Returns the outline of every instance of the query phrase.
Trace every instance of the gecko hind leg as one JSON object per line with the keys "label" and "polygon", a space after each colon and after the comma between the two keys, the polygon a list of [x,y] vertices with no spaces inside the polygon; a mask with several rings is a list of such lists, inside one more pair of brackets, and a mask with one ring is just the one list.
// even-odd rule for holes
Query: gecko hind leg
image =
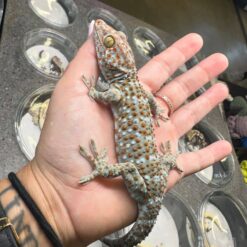
{"label": "gecko hind leg", "polygon": [[145,182],[142,176],[140,175],[138,170],[134,164],[130,162],[119,163],[112,165],[108,163],[107,157],[107,153],[106,148],[99,152],[97,149],[95,142],[92,139],[90,142],[90,150],[92,155],[87,152],[84,147],[80,147],[80,153],[92,166],[94,170],[91,174],[82,177],[79,182],[81,184],[87,183],[97,177],[97,176],[113,178],[121,175],[125,181],[126,184],[134,196],[135,197],[142,198],[145,193],[146,195],[147,191]]}
{"label": "gecko hind leg", "polygon": [[178,154],[172,154],[171,148],[171,144],[170,141],[167,141],[165,144],[165,146],[162,142],[160,146],[160,151],[162,152],[163,156],[161,156],[161,161],[168,169],[168,171],[172,169],[176,169],[179,173],[183,173],[184,172],[177,164],[177,160]]}

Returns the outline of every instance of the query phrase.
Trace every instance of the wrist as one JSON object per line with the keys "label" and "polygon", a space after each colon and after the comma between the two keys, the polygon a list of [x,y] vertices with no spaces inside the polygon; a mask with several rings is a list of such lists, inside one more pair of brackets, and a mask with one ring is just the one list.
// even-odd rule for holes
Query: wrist
{"label": "wrist", "polygon": [[[39,177],[41,175],[35,174],[35,173],[33,169],[33,161],[31,161],[19,171],[16,174],[21,183],[24,187],[29,195],[33,200],[43,215],[44,217],[51,226],[57,235],[59,235],[59,233],[55,220],[55,215],[53,215],[55,199],[51,200],[50,199],[52,196],[49,195],[52,194],[52,190],[49,185],[46,185],[46,189],[44,190],[42,185],[40,184],[38,176]],[[39,178],[44,180],[43,183],[47,182],[43,178]]]}
{"label": "wrist", "polygon": [[[75,243],[76,239],[74,229],[71,223],[65,207],[64,206],[58,194],[49,181],[41,172],[35,161],[31,161],[18,172],[17,176],[26,190],[46,219],[61,241],[66,246],[78,246]],[[9,180],[5,179],[0,181],[0,199],[7,216],[14,226],[20,238],[21,246],[23,247],[44,246],[48,247],[52,246],[50,242],[46,237],[35,218],[17,192],[12,186]]]}
{"label": "wrist", "polygon": [[73,230],[74,229],[71,223],[65,207],[59,195],[54,187],[50,181],[55,181],[56,178],[51,177],[47,174],[43,173],[38,165],[35,160],[33,160],[21,169],[17,174],[18,177],[22,184],[25,188],[30,196],[34,201],[43,215],[46,220],[50,225],[61,241],[65,246],[70,246],[73,241],[75,235]]}
{"label": "wrist", "polygon": [[50,243],[44,234],[40,229],[38,224],[28,209],[25,204],[7,179],[0,181],[0,197],[1,203],[6,214],[10,221],[13,225],[19,237],[20,243],[22,247],[33,247],[44,246],[51,247]]}

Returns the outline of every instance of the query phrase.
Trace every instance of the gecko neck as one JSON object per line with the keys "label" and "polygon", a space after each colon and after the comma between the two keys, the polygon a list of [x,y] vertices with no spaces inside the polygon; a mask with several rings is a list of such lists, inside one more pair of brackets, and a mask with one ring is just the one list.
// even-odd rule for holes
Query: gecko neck
{"label": "gecko neck", "polygon": [[137,75],[137,74],[136,70],[131,70],[127,73],[124,73],[117,76],[114,76],[112,79],[108,80],[110,83],[119,82],[123,82],[127,80],[127,79],[129,80],[136,81],[138,80]]}

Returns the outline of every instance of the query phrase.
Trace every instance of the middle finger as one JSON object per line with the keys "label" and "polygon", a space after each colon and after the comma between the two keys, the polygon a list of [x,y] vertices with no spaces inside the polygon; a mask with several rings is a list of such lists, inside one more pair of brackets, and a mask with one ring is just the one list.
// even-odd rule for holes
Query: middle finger
{"label": "middle finger", "polygon": [[223,54],[217,53],[208,57],[192,68],[183,74],[179,76],[173,80],[167,85],[165,85],[162,89],[157,92],[157,95],[161,96],[165,96],[169,98],[175,111],[179,106],[183,104],[188,97],[189,97],[205,84],[213,78],[225,70],[228,65],[228,60]]}

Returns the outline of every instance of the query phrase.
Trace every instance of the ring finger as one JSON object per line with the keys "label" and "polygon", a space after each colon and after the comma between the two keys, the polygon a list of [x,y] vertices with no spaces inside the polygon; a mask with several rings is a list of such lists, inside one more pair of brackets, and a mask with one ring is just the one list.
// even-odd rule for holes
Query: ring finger
{"label": "ring finger", "polygon": [[215,107],[221,102],[228,96],[228,89],[225,84],[219,83],[218,83],[214,85],[201,95],[192,101],[178,109],[171,117],[171,121],[175,128],[177,132],[177,136],[180,137],[182,136],[192,128],[196,124],[203,118]]}

